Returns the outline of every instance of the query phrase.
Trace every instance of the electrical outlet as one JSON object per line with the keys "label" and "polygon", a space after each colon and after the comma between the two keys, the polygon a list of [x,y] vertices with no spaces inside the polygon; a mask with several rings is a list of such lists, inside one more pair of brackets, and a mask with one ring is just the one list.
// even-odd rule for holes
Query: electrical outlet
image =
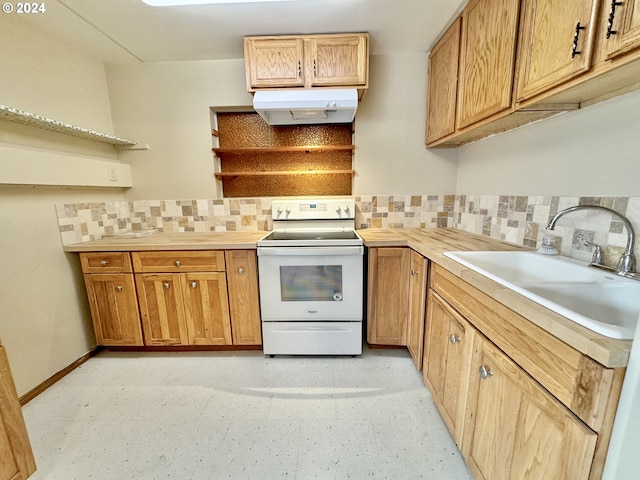
{"label": "electrical outlet", "polygon": [[109,166],[108,169],[108,177],[109,181],[117,181],[118,179],[118,172],[117,167],[113,166]]}

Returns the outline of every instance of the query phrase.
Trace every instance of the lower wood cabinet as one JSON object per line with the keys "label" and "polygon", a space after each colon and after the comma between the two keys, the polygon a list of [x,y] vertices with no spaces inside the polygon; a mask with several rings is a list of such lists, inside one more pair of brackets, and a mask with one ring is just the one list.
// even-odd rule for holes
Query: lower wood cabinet
{"label": "lower wood cabinet", "polygon": [[143,346],[142,332],[133,273],[119,273],[117,274],[85,274],[84,278],[96,339],[98,345],[123,346]]}
{"label": "lower wood cabinet", "polygon": [[423,374],[424,381],[431,393],[443,419],[459,448],[462,448],[462,437],[464,422],[464,418],[475,329],[437,294],[433,290],[429,290],[428,311],[425,332],[425,348]]}
{"label": "lower wood cabinet", "polygon": [[[80,254],[98,345],[115,346],[225,345],[261,345],[261,335],[256,254],[255,250],[196,251],[92,252]],[[89,273],[105,271],[120,273]]]}
{"label": "lower wood cabinet", "polygon": [[427,267],[428,263],[427,259],[415,251],[411,250],[411,262],[409,292],[409,308],[407,330],[407,348],[418,370],[422,370],[423,358],[424,331],[425,319],[426,286],[427,276]]}
{"label": "lower wood cabinet", "polygon": [[444,420],[475,477],[479,479],[548,479],[595,480],[601,478],[625,369],[604,367],[556,338],[440,266],[433,263],[429,275],[430,288],[426,316],[423,377]]}
{"label": "lower wood cabinet", "polygon": [[22,480],[27,478],[36,470],[36,466],[17,394],[11,373],[5,349],[0,341],[0,480]]}
{"label": "lower wood cabinet", "polygon": [[477,479],[587,479],[590,473],[598,435],[593,431],[483,336],[479,334],[474,339],[473,370],[470,381],[464,441],[462,450],[468,465]]}
{"label": "lower wood cabinet", "polygon": [[409,305],[410,273],[410,249],[405,247],[381,247],[368,249],[368,286],[367,341],[371,344],[406,346]]}

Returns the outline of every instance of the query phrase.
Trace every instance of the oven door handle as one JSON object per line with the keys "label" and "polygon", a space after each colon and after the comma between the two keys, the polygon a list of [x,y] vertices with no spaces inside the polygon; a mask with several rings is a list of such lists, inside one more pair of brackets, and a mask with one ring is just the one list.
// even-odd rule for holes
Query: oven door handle
{"label": "oven door handle", "polygon": [[364,246],[333,246],[331,247],[258,247],[257,252],[258,256],[336,256],[359,255],[363,255],[364,251]]}

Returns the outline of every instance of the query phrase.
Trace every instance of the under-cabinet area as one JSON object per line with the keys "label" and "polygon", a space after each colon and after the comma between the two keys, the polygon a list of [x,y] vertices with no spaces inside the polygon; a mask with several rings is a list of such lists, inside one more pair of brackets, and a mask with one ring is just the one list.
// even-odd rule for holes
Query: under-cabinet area
{"label": "under-cabinet area", "polygon": [[80,255],[97,344],[103,346],[238,345],[261,345],[261,335],[258,299],[257,265],[255,250],[207,250],[203,251],[85,252]]}

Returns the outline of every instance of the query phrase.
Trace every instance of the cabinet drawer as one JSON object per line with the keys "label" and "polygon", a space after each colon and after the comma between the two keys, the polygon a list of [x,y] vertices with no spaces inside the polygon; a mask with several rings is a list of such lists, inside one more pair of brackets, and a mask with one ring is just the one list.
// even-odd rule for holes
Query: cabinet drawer
{"label": "cabinet drawer", "polygon": [[514,361],[594,430],[599,431],[603,423],[607,401],[614,378],[614,370],[606,368],[472,286],[440,266],[435,265],[430,274],[431,287],[472,324]]}
{"label": "cabinet drawer", "polygon": [[132,252],[132,259],[135,272],[196,272],[225,271],[224,251],[217,251],[176,251]]}
{"label": "cabinet drawer", "polygon": [[83,273],[132,273],[132,263],[128,252],[89,252],[87,253],[80,253],[80,257]]}

